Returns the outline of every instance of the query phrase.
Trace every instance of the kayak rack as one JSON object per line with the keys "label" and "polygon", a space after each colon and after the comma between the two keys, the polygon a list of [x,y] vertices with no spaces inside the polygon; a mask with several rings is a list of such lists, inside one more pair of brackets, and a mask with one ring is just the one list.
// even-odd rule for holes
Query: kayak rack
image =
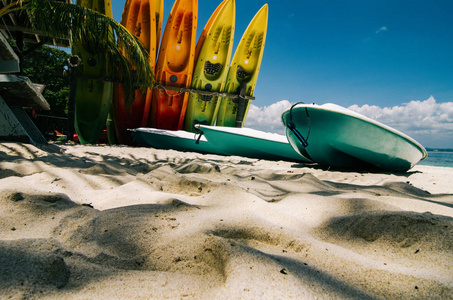
{"label": "kayak rack", "polygon": [[232,94],[219,92],[215,92],[179,87],[169,86],[165,86],[158,84],[154,84],[153,89],[163,90],[167,91],[168,90],[175,91],[179,92],[179,95],[185,92],[196,94],[200,94],[203,101],[210,101],[213,96],[219,97],[230,98],[233,102],[237,104],[238,108],[236,115],[236,127],[241,128],[243,125],[244,120],[244,116],[246,112],[246,100],[255,100],[255,97],[246,95],[247,84],[243,81],[238,89],[240,93],[236,94]]}
{"label": "kayak rack", "polygon": [[252,96],[248,96],[239,94],[232,94],[220,92],[216,92],[210,91],[187,88],[182,87],[166,86],[158,84],[154,84],[152,88],[155,89],[169,91],[176,91],[182,93],[180,94],[187,92],[187,93],[203,95],[204,96],[211,96],[235,99],[240,98],[246,100],[255,100],[256,98]]}
{"label": "kayak rack", "polygon": [[[176,91],[180,93],[180,94],[185,93],[198,94],[203,96],[214,97],[220,97],[234,99],[240,98],[246,100],[253,100],[257,99],[253,96],[250,96],[238,94],[233,94],[221,92],[217,92],[202,90],[180,87],[162,85],[158,84],[155,84],[151,87],[154,89],[169,91]],[[96,76],[82,75],[77,74],[76,77],[79,78],[88,79],[97,81],[102,82],[121,83],[120,81],[116,81],[111,78],[105,77],[104,78]]]}
{"label": "kayak rack", "polygon": [[[198,94],[203,96],[212,97],[218,97],[234,99],[233,101],[237,103],[238,101],[235,99],[243,100],[255,100],[255,97],[246,95],[246,84],[244,83],[241,84],[238,94],[231,94],[222,92],[218,92],[194,89],[181,87],[168,86],[155,83],[151,86],[147,86],[156,89],[170,91],[176,91],[181,93],[185,93]],[[80,74],[77,72],[74,77],[88,79],[103,82],[120,83],[122,82],[114,80],[112,77],[104,77],[92,76],[84,74]],[[82,64],[81,58],[76,55],[74,55],[67,59],[69,67],[74,70]]]}

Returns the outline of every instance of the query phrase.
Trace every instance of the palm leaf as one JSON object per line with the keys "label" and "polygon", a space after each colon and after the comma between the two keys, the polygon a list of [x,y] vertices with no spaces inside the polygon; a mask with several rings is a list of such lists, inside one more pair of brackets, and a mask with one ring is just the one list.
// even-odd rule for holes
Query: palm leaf
{"label": "palm leaf", "polygon": [[109,75],[116,81],[122,82],[125,86],[126,98],[129,102],[133,101],[133,90],[138,87],[143,88],[152,87],[153,77],[153,72],[148,63],[148,52],[139,39],[118,22],[99,13],[77,5],[51,0],[6,0],[6,5],[0,11],[0,17],[10,13],[27,13],[32,27],[53,37],[66,37],[70,34],[74,44],[83,44],[88,51],[95,53],[105,53],[109,64],[116,67],[116,71]]}

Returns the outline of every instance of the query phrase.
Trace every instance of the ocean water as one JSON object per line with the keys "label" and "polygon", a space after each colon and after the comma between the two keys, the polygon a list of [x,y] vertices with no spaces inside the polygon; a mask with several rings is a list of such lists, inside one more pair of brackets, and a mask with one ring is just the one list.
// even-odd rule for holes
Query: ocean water
{"label": "ocean water", "polygon": [[418,164],[423,165],[435,166],[446,167],[453,167],[453,150],[452,152],[448,151],[428,151],[428,157],[424,160],[420,161]]}

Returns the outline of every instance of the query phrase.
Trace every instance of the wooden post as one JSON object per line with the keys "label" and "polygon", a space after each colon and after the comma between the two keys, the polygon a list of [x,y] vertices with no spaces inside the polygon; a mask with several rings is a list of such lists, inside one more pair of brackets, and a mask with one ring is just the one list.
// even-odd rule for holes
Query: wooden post
{"label": "wooden post", "polygon": [[77,74],[77,68],[80,62],[80,58],[76,56],[73,56],[68,59],[69,64],[70,76],[70,91],[68,107],[68,133],[67,138],[72,141],[74,138],[75,126],[74,121],[75,123],[75,98],[76,94]]}

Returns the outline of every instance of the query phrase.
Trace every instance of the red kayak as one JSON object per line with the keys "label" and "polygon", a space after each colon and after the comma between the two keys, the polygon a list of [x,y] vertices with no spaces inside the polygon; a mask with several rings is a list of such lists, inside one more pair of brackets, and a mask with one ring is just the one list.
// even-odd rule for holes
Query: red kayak
{"label": "red kayak", "polygon": [[[162,20],[163,0],[129,0],[125,3],[121,23],[132,33],[140,39],[149,53],[149,64],[153,71],[154,71],[157,52],[162,24]],[[124,93],[124,86],[121,84],[115,84],[113,94],[113,108],[112,112],[114,127],[117,139],[120,144],[133,144],[130,132],[127,130],[145,126],[147,125],[152,99],[152,89],[142,90],[136,90],[132,104],[127,103]]]}

